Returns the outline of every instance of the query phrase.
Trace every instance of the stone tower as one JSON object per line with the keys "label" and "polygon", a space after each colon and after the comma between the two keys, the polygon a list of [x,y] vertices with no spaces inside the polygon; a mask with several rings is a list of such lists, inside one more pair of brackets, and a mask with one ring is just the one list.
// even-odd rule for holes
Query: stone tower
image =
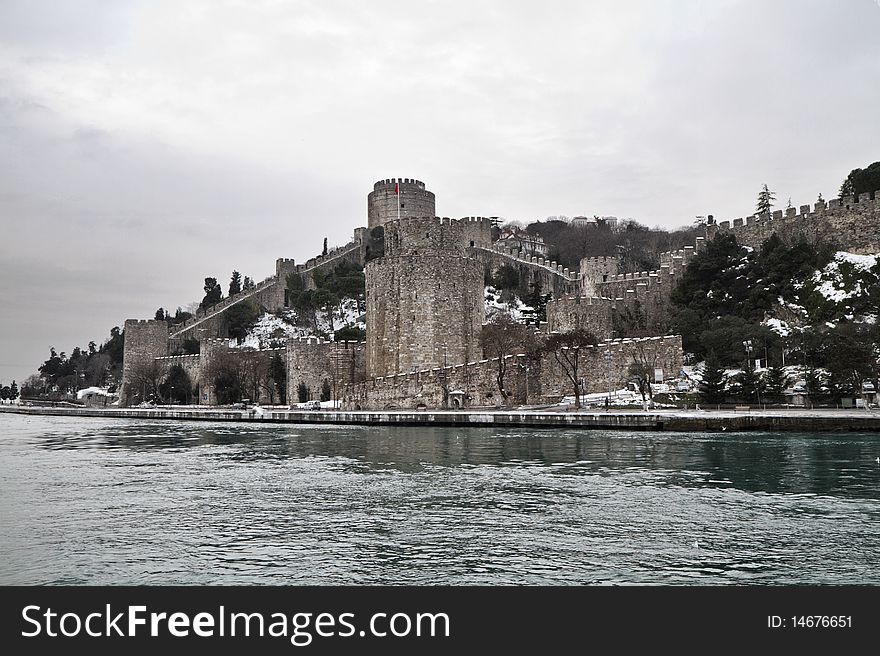
{"label": "stone tower", "polygon": [[489,220],[473,221],[431,217],[393,220],[385,224],[383,257],[371,261],[366,265],[367,377],[383,376],[473,361],[480,358],[479,336],[484,318],[484,271],[471,246],[477,240],[475,223],[479,223],[487,236],[490,230]]}
{"label": "stone tower", "polygon": [[155,358],[168,355],[169,345],[169,334],[168,325],[165,321],[151,320],[125,320],[124,327],[123,366],[120,405],[129,405],[144,401],[144,393],[143,380],[148,368]]}
{"label": "stone tower", "polygon": [[379,181],[374,184],[374,190],[368,194],[368,228],[372,229],[398,218],[398,196],[395,189],[399,190],[400,211],[399,218],[422,217],[434,217],[436,213],[435,208],[435,197],[433,193],[427,190],[424,183],[415,179],[403,178],[394,178]]}

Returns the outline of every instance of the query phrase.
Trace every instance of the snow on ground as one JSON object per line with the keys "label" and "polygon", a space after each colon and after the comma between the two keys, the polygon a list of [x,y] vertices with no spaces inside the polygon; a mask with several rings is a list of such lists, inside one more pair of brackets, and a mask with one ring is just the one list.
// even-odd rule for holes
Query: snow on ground
{"label": "snow on ground", "polygon": [[763,321],[762,324],[768,327],[778,334],[784,337],[791,335],[791,329],[787,322],[774,318],[770,318]]}
{"label": "snow on ground", "polygon": [[834,259],[820,271],[816,272],[813,276],[816,291],[829,301],[839,303],[848,299],[860,297],[863,293],[862,284],[858,279],[854,280],[848,285],[845,278],[852,279],[852,275],[847,275],[841,271],[841,264],[848,264],[856,275],[867,273],[877,266],[880,261],[880,255],[858,255],[851,253],[840,251],[835,254]]}
{"label": "snow on ground", "polygon": [[77,399],[81,399],[87,395],[92,394],[100,396],[114,396],[108,390],[103,388],[97,387],[89,387],[77,391]]}
{"label": "snow on ground", "polygon": [[498,312],[508,312],[515,321],[522,321],[525,316],[534,312],[534,308],[524,303],[518,297],[514,297],[512,301],[508,303],[501,300],[502,293],[491,286],[487,286],[484,293],[486,318],[488,319]]}
{"label": "snow on ground", "polygon": [[[365,314],[358,311],[358,303],[356,299],[346,298],[337,306],[333,307],[333,328],[337,330],[346,326],[354,326],[365,330]],[[331,329],[329,318],[326,313],[320,313],[318,317],[317,323],[319,331],[329,334],[334,333]]]}
{"label": "snow on ground", "polygon": [[856,269],[863,271],[868,271],[877,265],[880,255],[859,255],[842,251],[836,253],[835,257],[835,261],[838,262],[846,261],[853,265]]}
{"label": "snow on ground", "polygon": [[[610,400],[610,404],[617,407],[622,406],[627,406],[642,407],[643,403],[641,394],[628,389],[619,389],[611,392]],[[595,406],[600,407],[604,406],[605,400],[609,395],[608,392],[601,392],[581,395],[581,404],[584,406]],[[556,406],[567,406],[575,403],[575,397],[572,395],[563,398]],[[655,408],[666,407],[677,407],[673,404],[662,404],[655,401],[653,405]],[[665,390],[656,389],[660,386],[652,385],[655,394],[665,392]]]}
{"label": "snow on ground", "polygon": [[239,344],[236,339],[231,339],[229,343],[230,347],[261,349],[277,347],[281,347],[288,338],[293,337],[306,336],[312,332],[307,328],[299,327],[294,325],[295,313],[291,311],[287,311],[279,315],[268,313],[263,314],[248,333],[243,342]]}
{"label": "snow on ground", "polygon": [[[282,347],[288,338],[304,337],[314,335],[315,331],[310,327],[296,326],[296,311],[286,310],[276,314],[265,313],[260,317],[240,344],[234,338],[229,341],[230,347],[262,349]],[[358,311],[358,305],[356,299],[344,299],[339,306],[333,307],[333,326],[336,330],[348,326],[354,326],[365,330],[364,314]],[[330,328],[330,319],[323,311],[317,318],[318,331],[328,335],[332,340],[333,332]]]}

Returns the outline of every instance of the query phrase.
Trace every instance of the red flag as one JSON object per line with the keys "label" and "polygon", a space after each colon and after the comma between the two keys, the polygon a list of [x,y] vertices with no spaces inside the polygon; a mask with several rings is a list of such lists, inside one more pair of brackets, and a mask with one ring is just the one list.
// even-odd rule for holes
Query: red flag
{"label": "red flag", "polygon": [[395,187],[395,194],[398,195],[399,195],[399,186],[396,182]]}

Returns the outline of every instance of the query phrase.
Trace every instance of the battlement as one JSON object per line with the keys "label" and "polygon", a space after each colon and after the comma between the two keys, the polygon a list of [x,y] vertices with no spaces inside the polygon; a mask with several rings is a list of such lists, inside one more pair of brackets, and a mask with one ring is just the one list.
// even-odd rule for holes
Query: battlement
{"label": "battlement", "polygon": [[880,208],[880,190],[858,194],[858,198],[851,196],[824,201],[732,219],[707,226],[707,236],[711,238],[718,231],[734,233],[741,244],[756,248],[774,232],[808,231],[811,235],[820,235],[826,238],[837,240],[843,247],[856,252],[875,252],[880,245],[877,236],[880,232],[880,218],[877,213]]}
{"label": "battlement", "polygon": [[393,189],[394,185],[410,185],[422,190],[426,188],[425,183],[419,180],[407,178],[389,178],[391,179],[380,180],[374,183],[374,191],[378,191],[385,188],[391,188]]}
{"label": "battlement", "polygon": [[179,354],[177,355],[161,356],[154,358],[155,360],[169,363],[180,362],[187,362],[191,363],[198,362],[201,354]]}
{"label": "battlement", "polygon": [[150,319],[127,319],[124,323],[124,327],[133,326],[139,326],[143,327],[148,326],[168,325],[166,321],[162,320]]}

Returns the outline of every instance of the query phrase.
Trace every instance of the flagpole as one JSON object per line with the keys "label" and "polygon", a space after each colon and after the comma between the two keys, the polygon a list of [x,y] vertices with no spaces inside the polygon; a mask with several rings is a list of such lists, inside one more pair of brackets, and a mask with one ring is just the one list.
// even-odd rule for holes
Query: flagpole
{"label": "flagpole", "polygon": [[397,198],[397,218],[399,222],[400,216],[400,198],[399,183],[395,185],[395,187]]}

